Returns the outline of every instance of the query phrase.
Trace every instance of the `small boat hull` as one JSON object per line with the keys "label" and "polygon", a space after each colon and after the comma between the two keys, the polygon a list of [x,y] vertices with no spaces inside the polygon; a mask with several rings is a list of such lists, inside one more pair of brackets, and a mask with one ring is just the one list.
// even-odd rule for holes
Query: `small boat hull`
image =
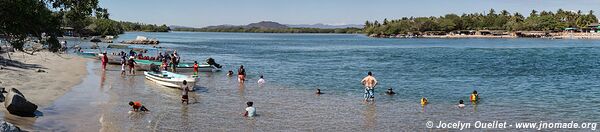
{"label": "small boat hull", "polygon": [[168,87],[173,88],[181,89],[181,85],[182,87],[184,79],[188,84],[187,85],[192,87],[195,86],[196,79],[190,76],[183,75],[170,72],[167,71],[163,71],[159,73],[149,72],[144,72],[146,79],[150,80],[156,83],[157,84]]}
{"label": "small boat hull", "polygon": [[[159,66],[162,65],[162,62],[147,60],[135,60],[137,64],[136,66],[136,70],[144,71],[148,71],[151,69],[150,66],[152,64]],[[204,64],[199,64],[198,72],[216,72],[222,70],[212,65]],[[182,63],[178,65],[177,70],[177,71],[188,72],[192,72],[193,70],[193,63]],[[169,68],[170,70],[170,65]]]}

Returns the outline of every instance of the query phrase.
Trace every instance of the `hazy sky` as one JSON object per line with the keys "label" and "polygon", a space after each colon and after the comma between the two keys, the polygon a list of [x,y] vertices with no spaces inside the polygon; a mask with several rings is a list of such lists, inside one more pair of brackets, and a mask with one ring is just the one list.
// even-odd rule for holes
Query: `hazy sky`
{"label": "hazy sky", "polygon": [[554,12],[560,8],[567,10],[581,10],[586,13],[590,10],[600,11],[600,0],[377,0],[273,0],[100,0],[100,5],[109,10],[111,19],[156,24],[179,25],[197,27],[225,24],[241,25],[266,20],[287,24],[313,24],[317,23],[334,24],[363,24],[365,20],[371,20],[387,18],[397,19],[406,16],[438,16],[450,13],[458,14],[488,11],[492,7],[498,12],[503,9],[513,12],[517,11],[527,16],[532,9],[539,10],[550,10]]}

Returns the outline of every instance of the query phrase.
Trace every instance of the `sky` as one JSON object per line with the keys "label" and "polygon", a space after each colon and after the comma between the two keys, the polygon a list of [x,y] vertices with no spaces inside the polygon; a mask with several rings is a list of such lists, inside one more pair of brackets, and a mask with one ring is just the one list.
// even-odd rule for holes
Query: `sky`
{"label": "sky", "polygon": [[235,25],[242,25],[262,21],[273,21],[285,24],[314,24],[319,23],[335,25],[352,24],[362,24],[367,20],[398,19],[402,17],[419,16],[439,16],[450,13],[460,14],[465,13],[488,12],[492,7],[498,12],[502,10],[507,10],[512,13],[517,12],[527,15],[533,10],[545,10],[554,12],[560,8],[564,10],[581,10],[586,13],[593,9],[597,16],[600,11],[600,0],[100,0],[100,6],[108,9],[111,19],[123,21],[142,22],[142,23],[174,25],[194,27],[201,27],[226,24]]}

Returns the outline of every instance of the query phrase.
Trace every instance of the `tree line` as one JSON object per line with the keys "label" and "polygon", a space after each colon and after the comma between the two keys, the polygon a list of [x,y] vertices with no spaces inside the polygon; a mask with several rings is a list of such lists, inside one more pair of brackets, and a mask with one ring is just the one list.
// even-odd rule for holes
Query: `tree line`
{"label": "tree line", "polygon": [[598,21],[592,10],[586,13],[579,11],[566,11],[562,9],[558,9],[556,12],[548,11],[540,11],[532,10],[528,17],[525,17],[521,14],[517,12],[511,14],[508,10],[503,10],[498,13],[493,9],[490,9],[487,14],[481,13],[475,13],[458,15],[454,14],[447,14],[443,16],[435,17],[404,17],[400,19],[392,20],[383,19],[383,22],[376,21],[365,21],[364,34],[382,34],[386,35],[397,34],[405,34],[432,31],[439,31],[448,32],[460,30],[496,30],[519,31],[556,31],[563,30],[566,28],[583,28],[592,23],[597,23]]}
{"label": "tree line", "polygon": [[240,32],[261,33],[361,33],[362,29],[358,28],[345,28],[331,29],[309,28],[285,28],[281,29],[271,28],[262,28],[254,27],[250,28],[242,27],[234,26],[236,27],[230,27],[208,28],[177,28],[172,30],[174,31],[178,31],[199,32]]}
{"label": "tree line", "polygon": [[83,36],[98,36],[111,35],[116,36],[123,33],[127,31],[153,32],[166,32],[170,31],[170,28],[164,24],[162,25],[148,24],[133,22],[120,21],[110,20],[112,19],[98,18],[91,17],[87,19],[89,20],[90,22],[89,26],[84,29],[88,32],[84,32]]}
{"label": "tree line", "polygon": [[170,29],[166,25],[156,26],[158,25],[127,22],[119,22],[109,19],[108,9],[102,8],[98,5],[98,0],[0,0],[0,38],[6,40],[16,49],[22,51],[25,41],[29,38],[36,38],[43,40],[43,44],[47,45],[50,51],[58,51],[60,45],[57,38],[63,35],[61,27],[72,27],[74,35],[78,36],[97,35],[117,35],[127,31],[139,31],[162,32],[166,32]]}

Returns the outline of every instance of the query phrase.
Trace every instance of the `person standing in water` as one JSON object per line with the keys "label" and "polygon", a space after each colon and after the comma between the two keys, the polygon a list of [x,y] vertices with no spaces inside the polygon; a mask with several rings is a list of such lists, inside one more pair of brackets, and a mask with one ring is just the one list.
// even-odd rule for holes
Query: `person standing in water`
{"label": "person standing in water", "polygon": [[171,63],[172,65],[171,66],[172,72],[177,72],[176,69],[177,65],[178,65],[176,61],[176,58],[174,54],[171,54]]}
{"label": "person standing in water", "polygon": [[102,52],[103,57],[102,55],[101,62],[103,70],[106,70],[106,66],[108,62],[108,59],[106,51],[103,53]]}
{"label": "person standing in water", "polygon": [[242,64],[238,70],[238,81],[242,83],[244,83],[246,74],[245,75],[245,70],[243,65]]}
{"label": "person standing in water", "polygon": [[374,89],[377,84],[377,80],[373,76],[372,72],[369,71],[368,74],[368,76],[364,77],[361,82],[364,86],[365,87],[364,100],[366,103],[370,97],[373,102],[374,100]]}
{"label": "person standing in water", "polygon": [[187,85],[187,81],[185,80],[183,81],[182,92],[182,103],[186,102],[184,103],[189,104],[188,92],[190,91],[188,86]]}
{"label": "person standing in water", "polygon": [[126,68],[127,59],[126,61],[126,56],[122,55],[124,56],[121,56],[121,76],[125,76],[126,75],[125,66]]}
{"label": "person standing in water", "polygon": [[162,65],[161,66],[162,70],[167,71],[168,67],[167,59],[162,59]]}
{"label": "person standing in water", "polygon": [[470,96],[470,101],[473,103],[478,103],[476,102],[480,99],[479,98],[478,94],[476,90],[474,90]]}
{"label": "person standing in water", "polygon": [[128,61],[129,67],[129,71],[131,75],[135,75],[135,66],[137,63],[135,61],[133,56],[130,56],[129,60]]}
{"label": "person standing in water", "polygon": [[199,66],[197,62],[198,61],[194,61],[193,69],[194,71],[194,76],[197,77],[198,75],[198,70]]}

